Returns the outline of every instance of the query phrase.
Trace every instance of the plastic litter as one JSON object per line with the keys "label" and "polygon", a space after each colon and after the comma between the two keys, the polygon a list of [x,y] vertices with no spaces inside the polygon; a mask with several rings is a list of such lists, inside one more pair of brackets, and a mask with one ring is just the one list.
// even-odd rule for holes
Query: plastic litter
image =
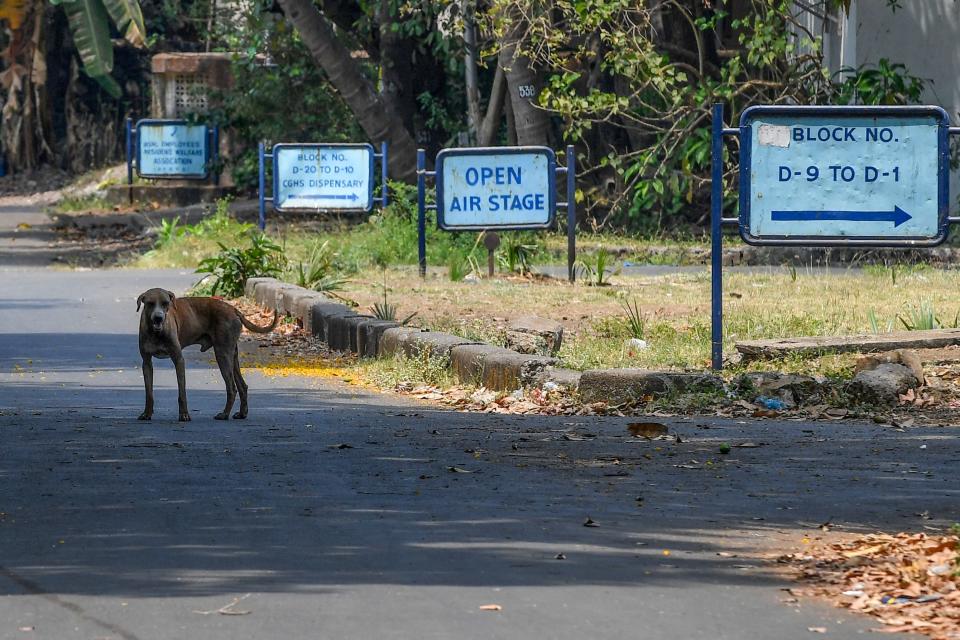
{"label": "plastic litter", "polygon": [[635,338],[631,338],[626,341],[626,345],[628,348],[640,350],[647,349],[649,345],[646,340]]}
{"label": "plastic litter", "polygon": [[766,409],[777,411],[783,410],[786,408],[786,404],[782,399],[761,396],[756,398],[755,403]]}

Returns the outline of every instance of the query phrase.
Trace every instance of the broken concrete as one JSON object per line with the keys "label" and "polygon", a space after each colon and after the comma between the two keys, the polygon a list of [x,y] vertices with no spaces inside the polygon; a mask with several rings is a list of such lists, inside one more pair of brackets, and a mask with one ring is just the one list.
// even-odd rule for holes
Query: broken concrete
{"label": "broken concrete", "polygon": [[870,404],[891,405],[898,401],[899,395],[919,386],[913,371],[908,367],[901,364],[889,363],[883,363],[874,369],[861,371],[846,385],[846,391],[857,401]]}
{"label": "broken concrete", "polygon": [[506,346],[520,353],[550,356],[555,356],[559,351],[562,344],[563,334],[563,325],[550,319],[534,316],[524,316],[510,322],[506,333]]}

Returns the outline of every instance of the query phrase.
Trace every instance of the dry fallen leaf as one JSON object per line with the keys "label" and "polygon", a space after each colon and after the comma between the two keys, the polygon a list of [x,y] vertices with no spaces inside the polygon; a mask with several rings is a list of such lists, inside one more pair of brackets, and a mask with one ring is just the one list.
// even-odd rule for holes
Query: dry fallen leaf
{"label": "dry fallen leaf", "polygon": [[486,604],[488,605],[483,605],[479,607],[480,610],[485,611],[501,611],[503,606],[496,604]]}
{"label": "dry fallen leaf", "polygon": [[823,634],[827,633],[827,629],[824,627],[808,627],[808,631],[814,633],[818,633]]}
{"label": "dry fallen leaf", "polygon": [[653,439],[667,434],[668,430],[667,426],[661,423],[649,422],[634,422],[627,425],[628,430],[634,437],[642,437],[648,439]]}
{"label": "dry fallen leaf", "polygon": [[600,526],[597,522],[593,521],[591,517],[588,516],[583,524],[583,526],[588,527],[598,527]]}

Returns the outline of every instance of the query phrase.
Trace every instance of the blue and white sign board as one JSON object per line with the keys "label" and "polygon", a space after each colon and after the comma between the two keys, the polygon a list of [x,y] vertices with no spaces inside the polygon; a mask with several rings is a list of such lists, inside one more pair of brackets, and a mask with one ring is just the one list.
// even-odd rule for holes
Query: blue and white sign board
{"label": "blue and white sign board", "polygon": [[513,147],[509,148],[459,148],[442,150],[437,156],[436,167],[437,201],[437,221],[440,228],[446,230],[512,230],[549,228],[554,222],[556,211],[556,159],[554,151],[547,147]]}
{"label": "blue and white sign board", "polygon": [[155,120],[140,120],[136,126],[136,166],[138,175],[145,178],[160,178],[205,179],[208,174],[208,166],[210,155],[209,130],[206,125],[189,124],[185,121]]}
{"label": "blue and white sign board", "polygon": [[305,210],[356,210],[369,211],[373,208],[374,166],[374,147],[369,144],[278,144],[273,147],[273,205],[278,211]]}
{"label": "blue and white sign board", "polygon": [[741,116],[740,233],[749,244],[845,245],[856,244],[925,246],[941,243],[947,236],[949,159],[947,141],[949,122],[946,112],[937,107],[807,107],[759,106],[746,109]]}

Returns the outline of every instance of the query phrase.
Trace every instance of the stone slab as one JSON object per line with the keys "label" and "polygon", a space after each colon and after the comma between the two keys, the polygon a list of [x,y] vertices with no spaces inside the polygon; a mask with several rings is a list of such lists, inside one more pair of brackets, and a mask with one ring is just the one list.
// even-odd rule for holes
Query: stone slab
{"label": "stone slab", "polygon": [[850,352],[868,353],[907,349],[940,348],[960,344],[960,329],[937,329],[917,331],[900,331],[881,334],[867,334],[833,337],[804,337],[769,340],[743,341],[736,343],[735,347],[745,360],[777,358],[791,354],[810,355]]}
{"label": "stone slab", "polygon": [[393,321],[381,320],[375,319],[366,319],[358,324],[356,329],[357,335],[357,353],[362,357],[373,358],[377,357],[379,344],[384,332],[388,329],[399,327],[399,323]]}
{"label": "stone slab", "polygon": [[276,278],[266,277],[254,277],[252,278],[248,278],[244,286],[244,292],[245,296],[252,299],[254,295],[255,288],[258,284],[266,282],[277,282]]}

